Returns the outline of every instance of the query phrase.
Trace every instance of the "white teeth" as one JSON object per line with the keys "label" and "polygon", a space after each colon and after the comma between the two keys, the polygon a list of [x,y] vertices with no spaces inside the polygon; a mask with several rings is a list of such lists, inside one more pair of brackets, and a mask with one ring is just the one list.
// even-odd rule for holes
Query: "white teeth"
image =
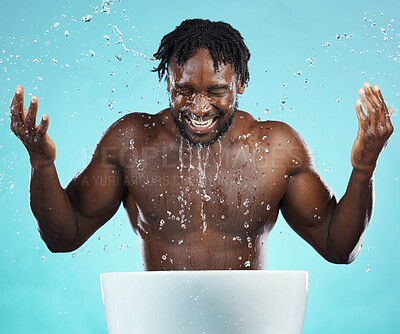
{"label": "white teeth", "polygon": [[208,127],[212,124],[213,120],[214,119],[210,119],[206,121],[198,121],[190,118],[190,121],[194,126],[199,127]]}

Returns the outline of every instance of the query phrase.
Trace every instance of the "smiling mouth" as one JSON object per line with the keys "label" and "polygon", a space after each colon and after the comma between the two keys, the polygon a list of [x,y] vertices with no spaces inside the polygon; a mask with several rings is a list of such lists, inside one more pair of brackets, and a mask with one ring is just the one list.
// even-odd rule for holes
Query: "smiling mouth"
{"label": "smiling mouth", "polygon": [[191,114],[187,114],[183,116],[185,120],[190,129],[198,134],[205,134],[211,131],[215,124],[218,117],[219,116],[211,117],[210,117],[205,120],[201,118]]}
{"label": "smiling mouth", "polygon": [[207,128],[210,127],[213,123],[215,119],[216,118],[211,118],[207,120],[202,120],[194,119],[190,117],[187,117],[188,121],[195,127],[203,128]]}

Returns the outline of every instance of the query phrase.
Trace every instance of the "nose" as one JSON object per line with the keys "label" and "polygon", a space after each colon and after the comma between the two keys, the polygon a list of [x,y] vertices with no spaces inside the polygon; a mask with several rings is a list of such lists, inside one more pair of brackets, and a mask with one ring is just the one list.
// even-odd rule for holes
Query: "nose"
{"label": "nose", "polygon": [[192,113],[198,117],[203,117],[212,111],[212,107],[210,99],[205,95],[200,93],[196,93],[194,97],[191,104],[192,104]]}

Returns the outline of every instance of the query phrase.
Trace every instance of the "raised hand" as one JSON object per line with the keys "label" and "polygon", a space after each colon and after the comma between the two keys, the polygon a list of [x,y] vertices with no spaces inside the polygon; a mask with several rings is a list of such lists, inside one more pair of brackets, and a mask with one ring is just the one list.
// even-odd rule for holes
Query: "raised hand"
{"label": "raised hand", "polygon": [[[373,88],[369,83],[365,83],[363,88],[359,89],[360,100],[357,100],[355,108],[358,119],[358,131],[357,136],[352,148],[351,158],[351,162],[354,168],[358,170],[370,173],[374,171],[379,154],[385,146],[394,129],[391,120],[391,116],[393,112],[393,108],[387,108],[379,87],[376,84]],[[367,112],[367,116],[364,112],[362,104]]]}
{"label": "raised hand", "polygon": [[29,154],[32,167],[37,168],[45,167],[52,164],[54,162],[56,155],[56,148],[54,143],[47,133],[49,125],[49,118],[47,115],[43,115],[38,126],[36,124],[36,119],[38,108],[38,100],[36,96],[32,97],[28,111],[25,110],[24,105],[24,92],[23,87],[19,85],[16,89],[15,94],[11,102],[10,110],[11,118],[11,129],[15,135],[19,138],[26,148]]}

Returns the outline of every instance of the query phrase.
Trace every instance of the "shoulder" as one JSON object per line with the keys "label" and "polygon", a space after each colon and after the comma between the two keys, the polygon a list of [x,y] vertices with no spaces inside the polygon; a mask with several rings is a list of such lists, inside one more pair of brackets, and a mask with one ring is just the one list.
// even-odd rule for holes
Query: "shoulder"
{"label": "shoulder", "polygon": [[298,132],[286,123],[279,121],[259,121],[257,126],[258,128],[257,138],[265,139],[269,148],[269,151],[287,167],[288,174],[292,175],[305,170],[314,169],[314,166],[311,153],[307,145]]}
{"label": "shoulder", "polygon": [[152,114],[141,112],[136,112],[125,115],[116,121],[106,130],[101,139],[99,145],[123,146],[132,144],[136,141],[145,141],[157,134],[159,132],[157,129],[163,122],[162,118],[163,111],[156,114]]}
{"label": "shoulder", "polygon": [[154,122],[159,118],[159,114],[152,114],[141,112],[134,112],[125,115],[113,123],[107,130],[105,134],[119,132],[138,131],[142,131],[146,128],[151,127]]}
{"label": "shoulder", "polygon": [[280,138],[286,137],[284,138],[291,137],[296,137],[300,139],[300,136],[291,126],[284,122],[271,120],[263,121],[256,119],[250,114],[244,111],[238,110],[237,118],[240,125],[244,127],[243,125],[246,124],[253,132],[260,133],[268,132],[270,135],[274,135],[274,137]]}
{"label": "shoulder", "polygon": [[298,145],[305,145],[304,141],[296,130],[286,123],[279,121],[264,121],[266,122],[261,122],[266,129],[270,134],[273,139],[282,143],[284,142],[288,143],[292,143]]}
{"label": "shoulder", "polygon": [[125,115],[113,123],[105,132],[99,141],[93,155],[94,160],[106,161],[109,163],[117,165],[126,165],[125,159],[131,159],[130,154],[135,154],[142,151],[145,146],[149,147],[159,142],[159,136],[163,132],[159,130],[163,127],[164,110],[156,114],[151,114],[140,112],[136,112]]}

